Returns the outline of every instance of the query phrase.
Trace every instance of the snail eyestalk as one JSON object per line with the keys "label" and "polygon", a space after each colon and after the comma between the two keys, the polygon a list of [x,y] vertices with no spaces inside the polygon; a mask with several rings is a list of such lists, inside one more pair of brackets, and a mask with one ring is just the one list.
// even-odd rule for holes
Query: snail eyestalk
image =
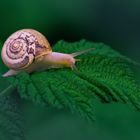
{"label": "snail eyestalk", "polygon": [[72,53],[73,54],[69,54],[73,57],[74,57],[84,54],[88,53],[90,51],[95,50],[95,48],[91,48],[84,50]]}

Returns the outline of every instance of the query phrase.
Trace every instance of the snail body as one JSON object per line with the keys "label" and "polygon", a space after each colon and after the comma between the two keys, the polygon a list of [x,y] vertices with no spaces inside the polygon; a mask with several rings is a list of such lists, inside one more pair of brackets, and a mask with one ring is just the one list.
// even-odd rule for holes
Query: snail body
{"label": "snail body", "polygon": [[75,68],[75,64],[76,60],[77,59],[73,58],[84,53],[89,52],[92,48],[78,52],[77,52],[70,54],[61,53],[57,52],[53,52],[51,47],[47,39],[39,32],[35,30],[31,29],[22,29],[12,34],[5,42],[2,49],[1,56],[4,63],[10,70],[2,76],[4,76],[5,77],[15,75],[20,72],[23,71],[30,73],[34,71],[50,69],[51,68],[62,68],[66,67]]}

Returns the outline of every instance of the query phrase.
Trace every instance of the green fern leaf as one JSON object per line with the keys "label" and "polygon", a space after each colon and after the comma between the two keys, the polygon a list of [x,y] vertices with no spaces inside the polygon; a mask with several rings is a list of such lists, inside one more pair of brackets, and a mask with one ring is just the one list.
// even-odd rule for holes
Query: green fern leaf
{"label": "green fern leaf", "polygon": [[14,81],[15,85],[17,85],[20,96],[27,99],[46,106],[50,105],[51,106],[60,108],[65,107],[63,108],[68,108],[73,112],[78,112],[82,116],[90,120],[94,121],[94,99],[98,97],[101,101],[106,103],[114,101],[116,102],[119,101],[126,103],[131,103],[135,108],[140,109],[140,88],[137,84],[134,77],[133,73],[130,68],[129,64],[131,63],[135,64],[135,62],[123,56],[103,43],[97,43],[89,42],[85,40],[81,40],[81,41],[73,43],[69,43],[64,41],[60,41],[53,47],[53,51],[55,51],[67,53],[71,53],[89,48],[95,48],[95,50],[83,55],[77,57],[82,60],[76,64],[79,71],[80,72],[76,73],[70,69],[64,68],[66,69],[53,69],[47,70],[43,72],[35,72],[31,74],[23,73],[18,74],[15,78],[10,78],[10,80]]}

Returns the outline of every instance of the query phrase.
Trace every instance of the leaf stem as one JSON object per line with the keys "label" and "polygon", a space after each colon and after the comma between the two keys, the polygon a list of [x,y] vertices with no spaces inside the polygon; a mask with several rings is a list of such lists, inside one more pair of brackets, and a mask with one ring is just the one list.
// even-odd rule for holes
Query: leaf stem
{"label": "leaf stem", "polygon": [[14,91],[15,89],[16,88],[12,85],[10,85],[2,91],[0,92],[0,96],[3,96],[8,95]]}

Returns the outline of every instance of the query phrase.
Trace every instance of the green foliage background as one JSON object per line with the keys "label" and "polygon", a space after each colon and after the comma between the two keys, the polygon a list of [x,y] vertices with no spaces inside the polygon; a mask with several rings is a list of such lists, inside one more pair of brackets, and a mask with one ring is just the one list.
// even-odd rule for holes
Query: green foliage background
{"label": "green foliage background", "polygon": [[[10,34],[18,29],[25,28],[34,28],[45,34],[52,45],[56,43],[58,40],[63,39],[67,41],[76,41],[83,38],[97,42],[103,42],[110,45],[110,46],[128,56],[140,62],[140,58],[139,54],[140,50],[140,45],[139,41],[140,31],[139,27],[140,23],[139,16],[140,12],[139,5],[140,7],[140,2],[134,0],[122,1],[118,0],[114,1],[106,0],[108,1],[98,0],[76,0],[78,1],[70,0],[67,1],[63,0],[54,1],[56,0],[39,0],[41,1],[33,0],[17,0],[13,1],[5,0],[0,0],[0,7],[1,10],[0,15],[1,19],[0,24],[0,38],[3,42]],[[98,102],[95,103],[96,107],[96,122],[91,126],[77,116],[73,115],[65,110],[61,110],[47,109],[43,107],[35,105],[29,102],[22,100],[22,109],[24,110],[26,139],[29,140],[38,140],[39,137],[43,140],[49,139],[53,140],[60,139],[69,140],[73,139],[77,140],[96,139],[101,140],[106,139],[110,140],[114,139],[127,140],[139,140],[140,138],[139,132],[140,128],[140,113],[133,110],[122,104],[102,104]],[[5,85],[4,83],[0,83],[0,88],[3,89]],[[136,68],[137,79],[140,76]]]}

